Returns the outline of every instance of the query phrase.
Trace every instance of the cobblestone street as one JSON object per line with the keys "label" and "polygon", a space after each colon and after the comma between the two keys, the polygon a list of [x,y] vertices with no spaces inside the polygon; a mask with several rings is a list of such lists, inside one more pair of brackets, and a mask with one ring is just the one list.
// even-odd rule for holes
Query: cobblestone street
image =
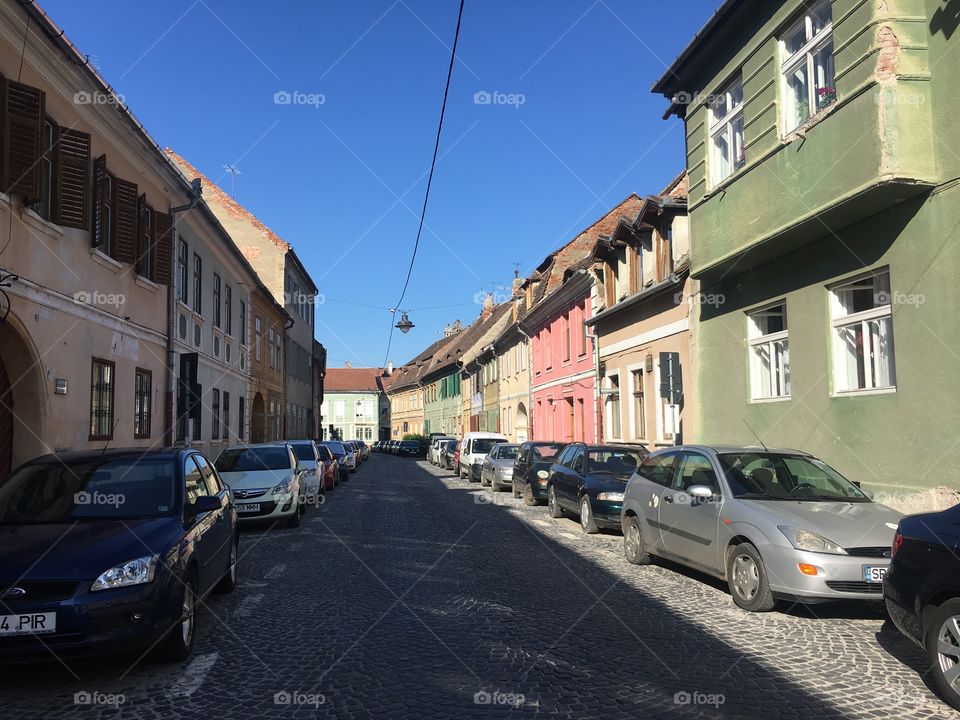
{"label": "cobblestone street", "polygon": [[6,669],[0,682],[0,715],[6,718],[129,717],[237,718],[292,717],[381,718],[478,718],[542,716],[581,718],[946,718],[954,715],[923,683],[924,655],[896,632],[879,606],[820,606],[753,615],[736,609],[722,583],[662,563],[638,568],[623,561],[619,534],[583,535],[574,520],[551,520],[543,507],[528,508],[505,491],[495,494],[420,462],[376,455],[295,529],[248,528],[241,539],[241,582],[236,594],[208,598],[194,658],[184,665],[161,665],[146,659],[131,670],[129,658]]}

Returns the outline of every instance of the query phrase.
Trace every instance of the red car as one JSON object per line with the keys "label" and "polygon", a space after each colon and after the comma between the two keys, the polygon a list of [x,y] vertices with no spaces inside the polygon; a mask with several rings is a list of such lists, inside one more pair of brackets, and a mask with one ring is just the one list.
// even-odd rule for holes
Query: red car
{"label": "red car", "polygon": [[324,490],[332,490],[335,486],[339,484],[339,467],[338,462],[331,452],[330,449],[322,445],[317,445],[317,449],[319,458],[323,463],[323,471],[322,476],[323,478]]}

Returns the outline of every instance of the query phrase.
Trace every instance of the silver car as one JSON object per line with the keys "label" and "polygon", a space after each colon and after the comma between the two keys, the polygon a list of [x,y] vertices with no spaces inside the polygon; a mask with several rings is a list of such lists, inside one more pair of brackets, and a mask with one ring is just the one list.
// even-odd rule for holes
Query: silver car
{"label": "silver car", "polygon": [[480,478],[482,486],[490,486],[494,492],[507,488],[512,487],[513,471],[514,463],[518,455],[519,444],[505,443],[500,443],[493,446],[483,461],[481,468],[481,474]]}
{"label": "silver car", "polygon": [[770,611],[778,598],[807,603],[847,599],[882,600],[882,579],[889,566],[891,543],[901,514],[871,500],[868,495],[821,460],[803,452],[749,447],[711,447],[690,445],[658,451],[645,459],[627,485],[621,518],[626,559],[635,564],[648,563],[650,554],[673,560],[727,580],[735,604],[749,611]]}

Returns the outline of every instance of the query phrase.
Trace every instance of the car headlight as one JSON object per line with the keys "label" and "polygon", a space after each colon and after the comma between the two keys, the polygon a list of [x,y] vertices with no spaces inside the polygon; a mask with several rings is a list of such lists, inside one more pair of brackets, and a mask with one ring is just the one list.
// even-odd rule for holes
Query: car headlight
{"label": "car headlight", "polygon": [[290,481],[283,481],[275,486],[272,490],[272,494],[277,495],[283,495],[287,494],[291,492]]}
{"label": "car headlight", "polygon": [[795,549],[811,552],[844,555],[848,554],[843,548],[836,543],[813,532],[788,526],[778,526],[780,530],[787,538],[791,543]]}
{"label": "car headlight", "polygon": [[115,588],[149,583],[153,581],[158,561],[158,556],[154,555],[131,560],[113,567],[102,573],[91,585],[91,591],[100,591]]}
{"label": "car headlight", "polygon": [[539,470],[537,473],[537,477],[541,479],[548,479],[549,475],[549,472],[545,470]]}
{"label": "car headlight", "polygon": [[602,492],[597,495],[597,499],[601,501],[607,501],[622,502],[624,498],[624,493],[620,492]]}

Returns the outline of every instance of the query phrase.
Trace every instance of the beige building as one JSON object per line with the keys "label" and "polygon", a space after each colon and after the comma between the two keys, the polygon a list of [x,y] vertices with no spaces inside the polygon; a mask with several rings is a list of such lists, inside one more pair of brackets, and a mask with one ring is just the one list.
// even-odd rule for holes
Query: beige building
{"label": "beige building", "polygon": [[291,319],[282,306],[275,301],[272,295],[265,289],[251,293],[249,331],[251,335],[249,343],[250,371],[250,425],[249,438],[252,443],[268,442],[281,439],[284,402],[283,365],[283,349],[285,345],[285,327]]}
{"label": "beige building", "polygon": [[[516,291],[513,298],[509,324],[492,343],[499,362],[499,378],[498,394],[500,430],[512,442],[524,442],[530,438],[529,429],[530,375],[529,352],[529,339],[520,331],[518,323],[525,313],[526,305],[525,297]],[[519,283],[515,283],[515,287],[519,287]]]}
{"label": "beige building", "polygon": [[585,323],[598,338],[602,406],[601,429],[603,441],[640,443],[651,449],[692,441],[688,430],[694,426],[692,397],[687,392],[664,398],[660,386],[670,380],[671,374],[679,378],[681,388],[690,389],[693,378],[690,323],[692,305],[710,300],[691,293],[693,284],[689,276],[689,242],[686,195],[687,182],[685,173],[673,181],[660,195],[646,198],[636,215],[621,220],[612,234],[599,240],[594,255],[594,270],[597,276],[593,300],[595,314]]}

